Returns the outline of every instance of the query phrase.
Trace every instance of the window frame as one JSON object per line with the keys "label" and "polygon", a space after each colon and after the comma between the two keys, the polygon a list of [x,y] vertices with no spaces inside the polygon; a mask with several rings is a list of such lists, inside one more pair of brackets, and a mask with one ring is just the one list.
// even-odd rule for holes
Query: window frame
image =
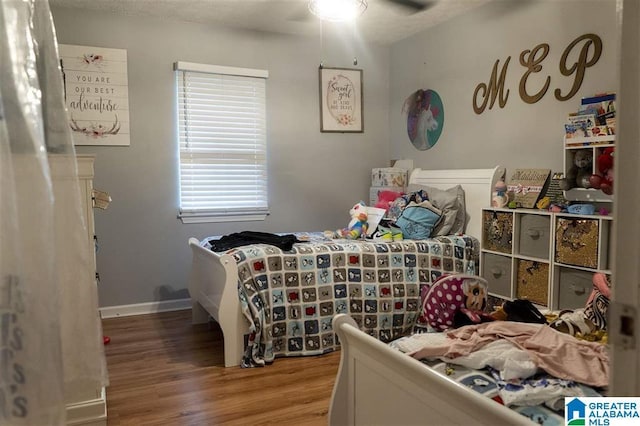
{"label": "window frame", "polygon": [[265,220],[269,213],[268,180],[264,183],[266,207],[256,207],[220,209],[213,208],[200,210],[194,209],[183,209],[182,186],[183,168],[182,164],[183,146],[181,135],[182,124],[180,120],[180,109],[184,107],[184,103],[181,99],[179,93],[181,86],[180,78],[184,78],[184,73],[188,72],[257,78],[265,79],[265,97],[263,106],[263,116],[265,120],[264,129],[264,140],[262,145],[263,149],[265,174],[268,166],[267,150],[266,107],[266,80],[269,74],[267,70],[231,67],[178,61],[174,63],[176,122],[176,131],[178,174],[178,205],[178,217],[184,223],[230,222],[247,221],[256,221]]}

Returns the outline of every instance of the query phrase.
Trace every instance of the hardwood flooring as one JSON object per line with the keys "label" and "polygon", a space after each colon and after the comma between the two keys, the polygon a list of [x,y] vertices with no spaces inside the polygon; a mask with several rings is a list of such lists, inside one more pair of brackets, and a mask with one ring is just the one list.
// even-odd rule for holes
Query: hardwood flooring
{"label": "hardwood flooring", "polygon": [[191,312],[188,310],[103,320],[103,332],[112,339],[105,347],[110,383],[107,392],[108,425],[247,425],[270,424],[326,425],[330,398],[339,362],[339,352],[313,357],[279,358],[272,364],[263,368],[243,369],[239,367],[225,368],[223,361],[223,343],[221,330],[216,323],[197,325],[191,325]]}

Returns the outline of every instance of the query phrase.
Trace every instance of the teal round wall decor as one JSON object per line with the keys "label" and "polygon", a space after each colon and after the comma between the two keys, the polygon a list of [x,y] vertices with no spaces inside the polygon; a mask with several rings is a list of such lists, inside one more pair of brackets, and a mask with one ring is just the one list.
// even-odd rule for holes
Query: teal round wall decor
{"label": "teal round wall decor", "polygon": [[444,124],[444,110],[441,98],[436,91],[428,89],[419,89],[408,97],[405,101],[403,110],[407,110],[407,130],[409,138],[416,149],[421,150],[427,150],[433,147],[437,142],[442,132]]}

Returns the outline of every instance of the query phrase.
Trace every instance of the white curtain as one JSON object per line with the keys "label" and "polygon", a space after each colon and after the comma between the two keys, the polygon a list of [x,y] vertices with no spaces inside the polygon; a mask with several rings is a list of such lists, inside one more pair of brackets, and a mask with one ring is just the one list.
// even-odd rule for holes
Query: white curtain
{"label": "white curtain", "polygon": [[[81,205],[74,148],[67,123],[55,30],[47,0],[0,0],[0,425],[57,425],[65,423],[65,395],[73,394],[74,389],[92,387],[99,389],[107,384],[107,378],[94,268]],[[49,162],[53,156],[63,167],[66,179],[52,179]]]}

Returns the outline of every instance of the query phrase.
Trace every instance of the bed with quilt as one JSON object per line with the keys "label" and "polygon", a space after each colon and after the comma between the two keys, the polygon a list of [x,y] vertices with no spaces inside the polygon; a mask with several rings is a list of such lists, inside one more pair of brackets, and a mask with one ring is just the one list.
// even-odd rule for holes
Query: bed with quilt
{"label": "bed with quilt", "polygon": [[[604,274],[596,273],[593,280],[594,286],[585,308],[567,312],[541,312],[527,299],[506,300],[489,314],[485,309],[487,281],[477,276],[450,275],[439,278],[421,298],[422,310],[413,333],[399,338],[387,344],[366,336],[352,319],[345,315],[336,315],[333,325],[342,345],[340,366],[333,393],[329,417],[331,425],[384,424],[422,424],[427,417],[429,424],[465,425],[470,424],[539,424],[548,426],[565,424],[565,408],[581,397],[599,397],[605,395],[609,381],[609,351],[607,345],[606,311],[610,293],[610,285]],[[479,290],[461,298],[461,304],[454,303],[463,286]]]}
{"label": "bed with quilt", "polygon": [[271,244],[242,245],[225,251],[213,251],[216,238],[188,239],[193,255],[188,287],[192,299],[194,324],[204,322],[211,317],[220,324],[224,335],[225,365],[260,366],[282,356],[316,355],[334,350],[338,345],[332,325],[332,317],[342,313],[350,315],[362,331],[385,343],[412,331],[420,310],[420,293],[441,275],[454,273],[477,274],[481,210],[489,203],[493,184],[505,173],[503,168],[490,169],[424,171],[417,168],[412,174],[409,183],[447,190],[458,186],[464,190],[466,221],[465,234],[447,235],[421,240],[384,241],[329,239],[321,233],[297,233],[294,245],[281,247]]}
{"label": "bed with quilt", "polygon": [[[464,347],[481,334],[485,336],[491,331],[475,325],[462,326],[454,335],[446,332],[411,336],[399,341],[392,347],[363,333],[347,314],[334,317],[334,327],[342,344],[340,365],[332,397],[329,415],[329,425],[399,424],[476,425],[508,425],[525,424],[564,425],[565,397],[601,396],[608,383],[608,357],[606,347],[600,343],[581,341],[540,324],[527,324],[522,335],[535,336],[532,343],[551,334],[556,346],[551,353],[525,349],[514,340],[494,338],[491,343],[458,353],[460,341]],[[517,323],[494,324],[508,329]]]}

